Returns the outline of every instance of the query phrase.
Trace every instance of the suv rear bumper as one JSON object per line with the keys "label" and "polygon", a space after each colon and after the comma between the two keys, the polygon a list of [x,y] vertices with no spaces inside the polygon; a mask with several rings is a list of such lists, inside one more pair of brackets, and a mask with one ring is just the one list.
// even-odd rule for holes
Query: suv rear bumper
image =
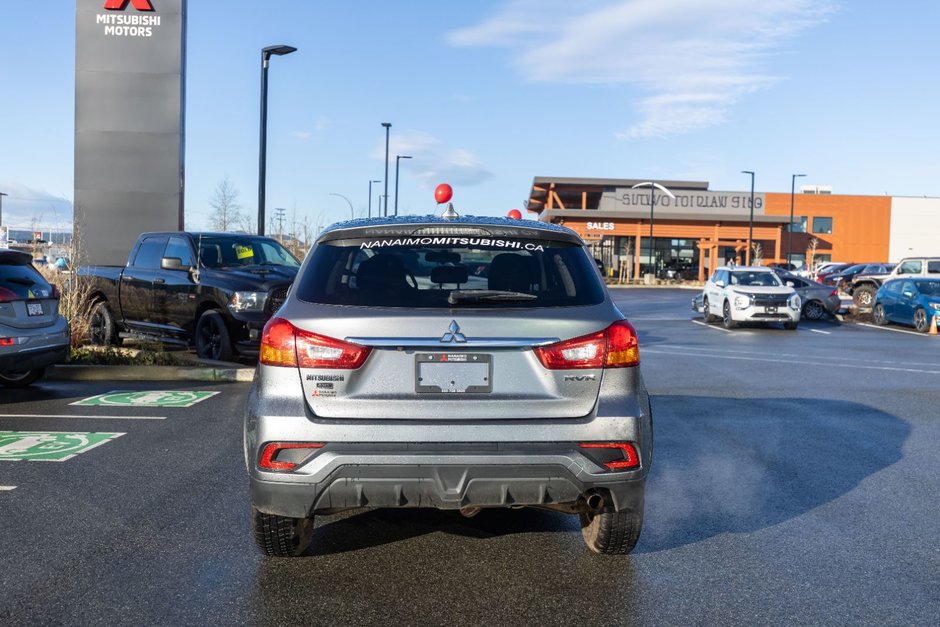
{"label": "suv rear bumper", "polygon": [[292,473],[268,480],[263,476],[275,473],[251,472],[251,500],[254,507],[263,512],[296,518],[305,517],[320,511],[360,507],[457,509],[467,507],[491,507],[573,505],[587,493],[599,491],[616,511],[642,509],[646,471],[642,469],[624,472],[605,472],[571,445],[549,452],[539,445],[543,452],[524,453],[525,446],[515,445],[511,451],[472,454],[464,450],[442,449],[436,452],[380,451],[371,454],[352,452],[333,453],[325,449]]}

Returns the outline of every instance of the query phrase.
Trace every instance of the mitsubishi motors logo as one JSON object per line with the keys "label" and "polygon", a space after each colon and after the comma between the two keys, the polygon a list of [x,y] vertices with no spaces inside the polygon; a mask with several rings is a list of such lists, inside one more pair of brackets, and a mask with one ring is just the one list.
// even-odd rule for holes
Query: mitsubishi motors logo
{"label": "mitsubishi motors logo", "polygon": [[129,1],[137,11],[155,11],[150,1],[151,0],[106,0],[104,7],[107,10],[124,10]]}
{"label": "mitsubishi motors logo", "polygon": [[442,343],[465,343],[467,340],[465,336],[461,331],[459,326],[454,319],[450,324],[447,333],[446,331],[439,341]]}
{"label": "mitsubishi motors logo", "polygon": [[[104,9],[113,13],[96,13],[96,24],[103,26],[103,35],[110,36],[129,37],[133,38],[142,37],[153,37],[154,29],[160,27],[162,16],[156,14],[151,0],[105,0]],[[136,11],[130,12],[124,12],[128,4],[132,5]]]}

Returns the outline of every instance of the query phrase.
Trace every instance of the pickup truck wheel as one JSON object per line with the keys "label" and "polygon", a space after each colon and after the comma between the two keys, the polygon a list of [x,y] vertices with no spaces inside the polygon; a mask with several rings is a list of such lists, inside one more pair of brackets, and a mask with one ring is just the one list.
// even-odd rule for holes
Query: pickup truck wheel
{"label": "pickup truck wheel", "polygon": [[727,329],[734,329],[737,325],[732,316],[730,303],[727,301],[725,301],[723,307],[723,315],[722,320],[723,326]]}
{"label": "pickup truck wheel", "polygon": [[873,309],[873,320],[876,325],[882,326],[887,324],[887,320],[885,312],[882,303],[877,303]]}
{"label": "pickup truck wheel", "polygon": [[196,353],[199,358],[221,361],[231,361],[235,355],[224,319],[218,310],[211,310],[203,313],[197,323],[195,333],[195,345]]}
{"label": "pickup truck wheel", "polygon": [[643,514],[642,510],[638,512],[632,511],[605,511],[597,513],[589,512],[579,514],[583,538],[589,550],[598,554],[612,554],[625,555],[630,553],[637,543],[641,532],[643,520]]}
{"label": "pickup truck wheel", "polygon": [[121,339],[118,335],[117,330],[117,326],[112,313],[106,301],[99,301],[92,308],[89,317],[88,337],[91,344],[100,346],[115,345],[121,345]]}
{"label": "pickup truck wheel", "polygon": [[44,373],[44,368],[39,368],[31,370],[14,372],[9,372],[0,374],[0,385],[11,388],[23,388],[30,385],[41,377]]}
{"label": "pickup truck wheel", "polygon": [[264,513],[252,507],[252,523],[255,540],[258,547],[264,555],[279,557],[296,557],[302,555],[311,543],[314,524],[313,518],[292,518]]}
{"label": "pickup truck wheel", "polygon": [[855,288],[852,294],[856,306],[866,308],[871,307],[874,300],[874,294],[876,290],[871,285],[862,285]]}
{"label": "pickup truck wheel", "polygon": [[817,300],[812,300],[807,302],[804,306],[802,316],[810,320],[823,320],[827,315],[827,311],[821,302]]}
{"label": "pickup truck wheel", "polygon": [[913,320],[915,329],[919,332],[926,333],[929,329],[929,319],[924,308],[918,308],[914,314]]}

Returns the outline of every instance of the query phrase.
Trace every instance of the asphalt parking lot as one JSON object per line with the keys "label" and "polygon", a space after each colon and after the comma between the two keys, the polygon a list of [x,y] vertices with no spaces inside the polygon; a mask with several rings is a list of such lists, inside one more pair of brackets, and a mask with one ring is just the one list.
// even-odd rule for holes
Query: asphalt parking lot
{"label": "asphalt parking lot", "polygon": [[[593,556],[584,549],[576,519],[538,510],[486,511],[472,519],[434,510],[362,511],[318,519],[313,546],[306,557],[294,560],[261,558],[250,535],[240,423],[248,384],[46,382],[27,391],[0,391],[0,624],[427,624],[431,625],[588,623],[661,625],[728,624],[934,624],[940,611],[940,483],[936,478],[940,460],[940,338],[837,322],[803,323],[797,331],[755,327],[729,331],[704,323],[688,306],[694,292],[676,289],[613,290],[614,297],[639,331],[644,375],[653,396],[656,444],[643,535],[634,554],[626,558]],[[138,391],[76,405],[79,401],[118,390]]]}

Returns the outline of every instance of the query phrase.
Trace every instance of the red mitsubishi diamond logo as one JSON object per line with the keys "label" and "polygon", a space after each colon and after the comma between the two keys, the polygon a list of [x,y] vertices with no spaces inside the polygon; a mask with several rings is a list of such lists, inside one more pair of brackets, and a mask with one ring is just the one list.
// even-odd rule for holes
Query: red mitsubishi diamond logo
{"label": "red mitsubishi diamond logo", "polygon": [[150,1],[151,0],[106,0],[104,7],[107,10],[124,10],[129,1],[133,4],[134,8],[138,11],[155,11]]}

